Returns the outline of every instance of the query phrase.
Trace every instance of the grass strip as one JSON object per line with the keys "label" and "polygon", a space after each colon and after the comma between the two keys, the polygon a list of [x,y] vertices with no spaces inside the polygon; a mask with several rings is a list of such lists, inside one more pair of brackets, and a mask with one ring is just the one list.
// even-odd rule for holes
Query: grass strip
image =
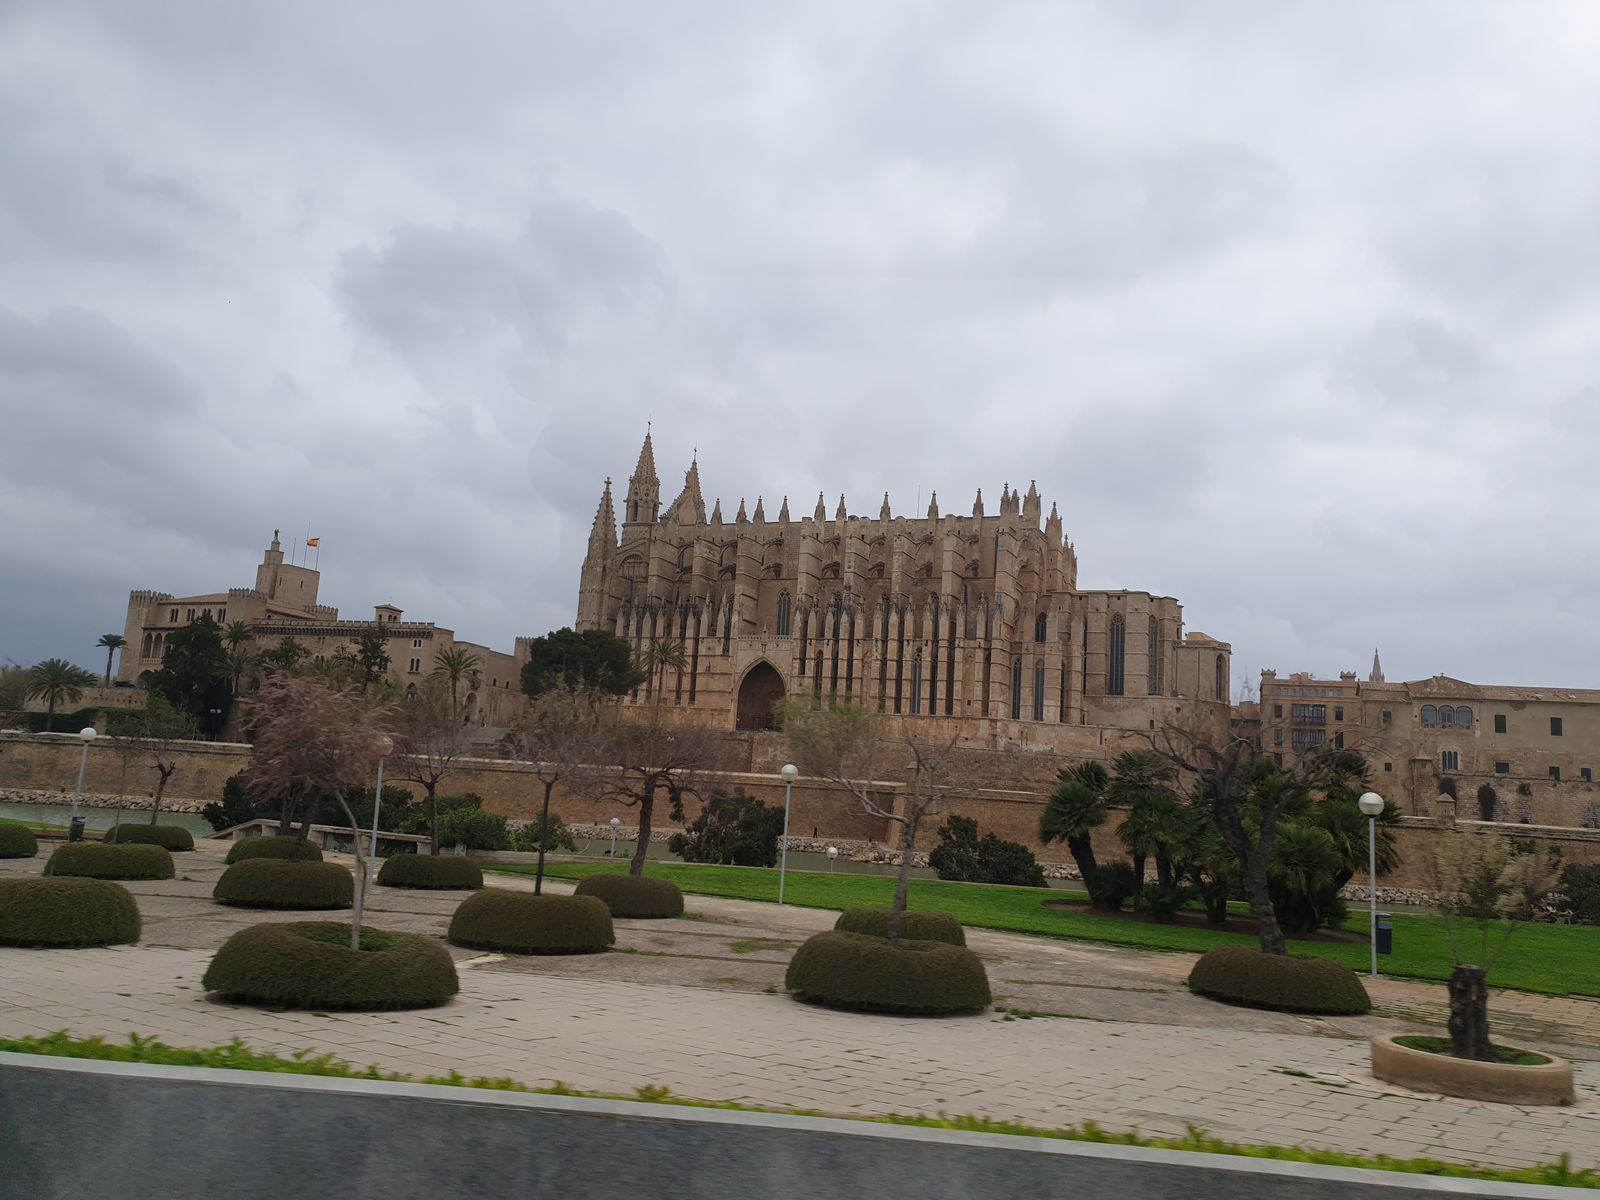
{"label": "grass strip", "polygon": [[[1151,950],[1198,953],[1225,944],[1256,945],[1254,936],[1199,926],[1166,925],[1098,914],[1088,909],[1045,908],[1041,901],[1075,898],[1079,892],[912,879],[909,906],[952,913],[966,926]],[[1520,927],[1491,976],[1493,987],[1560,996],[1600,996],[1600,927],[1531,924]],[[1380,972],[1387,976],[1444,982],[1454,965],[1444,924],[1436,915],[1401,913],[1394,915],[1394,953],[1380,958]],[[855,907],[886,907],[891,901],[896,880],[886,875],[788,871],[785,901],[800,906],[840,910]],[[775,902],[779,874],[773,869],[651,862],[646,874],[674,882],[686,893]],[[1365,941],[1341,943],[1300,939],[1291,942],[1292,952],[1330,958],[1365,973],[1370,952]],[[596,873],[624,873],[624,864],[553,863],[545,868],[550,877],[577,880]],[[1367,915],[1360,912],[1346,921],[1345,929],[1365,934]],[[489,870],[531,875],[532,866],[498,863]]]}
{"label": "grass strip", "polygon": [[1600,1190],[1600,1175],[1590,1168],[1574,1169],[1565,1154],[1555,1163],[1513,1169],[1478,1167],[1425,1158],[1400,1158],[1384,1155],[1360,1156],[1339,1151],[1232,1143],[1192,1126],[1181,1138],[1156,1138],[1106,1131],[1093,1122],[1053,1129],[976,1116],[842,1115],[806,1109],[766,1107],[679,1097],[660,1085],[644,1085],[630,1094],[584,1091],[558,1083],[548,1086],[531,1086],[509,1077],[465,1076],[458,1072],[420,1077],[370,1066],[363,1069],[334,1056],[301,1051],[287,1057],[253,1050],[237,1038],[223,1046],[208,1048],[173,1048],[154,1038],[131,1035],[126,1045],[60,1031],[42,1036],[0,1039],[0,1051],[57,1057],[467,1087],[498,1091],[670,1104],[686,1107],[853,1120],[895,1125],[1185,1151],[1496,1182],[1551,1185]]}

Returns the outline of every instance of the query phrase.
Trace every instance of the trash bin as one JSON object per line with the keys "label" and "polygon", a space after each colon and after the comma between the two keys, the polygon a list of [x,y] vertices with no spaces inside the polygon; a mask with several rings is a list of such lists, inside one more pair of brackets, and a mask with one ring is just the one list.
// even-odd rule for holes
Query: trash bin
{"label": "trash bin", "polygon": [[1392,951],[1393,932],[1391,914],[1379,912],[1376,918],[1376,945],[1377,953],[1381,955],[1389,955]]}
{"label": "trash bin", "polygon": [[78,842],[84,840],[85,820],[82,816],[72,818],[69,824],[69,842]]}

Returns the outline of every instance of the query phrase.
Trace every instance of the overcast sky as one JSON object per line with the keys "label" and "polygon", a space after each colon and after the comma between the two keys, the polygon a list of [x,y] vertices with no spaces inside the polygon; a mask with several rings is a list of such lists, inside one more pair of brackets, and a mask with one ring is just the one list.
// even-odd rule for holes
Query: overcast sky
{"label": "overcast sky", "polygon": [[811,508],[820,489],[873,516],[886,489],[896,512],[968,511],[980,486],[992,511],[1007,480],[1058,501],[1088,588],[1138,588],[1179,597],[1189,626],[1233,643],[1236,685],[1261,669],[1365,672],[1377,644],[1390,679],[1448,673],[1476,681],[1600,687],[1600,502],[1600,5],[1593,0],[1312,4],[1112,0],[1096,3],[488,3],[5,0],[0,28],[0,659],[102,661],[94,639],[122,627],[129,588],[191,593],[247,585],[274,527],[322,538],[323,600],[358,618],[383,600],[497,647],[573,620],[581,554],[605,475],[625,483],[650,418],[667,503],[698,446],[707,499]]}

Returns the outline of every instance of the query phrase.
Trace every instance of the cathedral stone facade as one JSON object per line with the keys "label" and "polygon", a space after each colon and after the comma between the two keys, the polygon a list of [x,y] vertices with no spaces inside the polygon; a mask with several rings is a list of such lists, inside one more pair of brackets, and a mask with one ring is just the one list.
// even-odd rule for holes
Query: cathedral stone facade
{"label": "cathedral stone facade", "polygon": [[1172,722],[1225,729],[1230,711],[1230,646],[1185,628],[1178,601],[1144,592],[1079,590],[1077,557],[1054,504],[1046,517],[1037,490],[1003,488],[995,514],[986,513],[981,490],[968,516],[943,512],[935,495],[924,516],[894,515],[886,495],[876,517],[849,515],[842,495],[831,517],[821,496],[810,516],[792,517],[786,497],[770,518],[761,499],[726,520],[718,501],[707,514],[695,461],[678,496],[663,509],[651,438],[648,433],[622,503],[620,530],[610,480],[605,483],[582,568],[577,628],[608,630],[628,640],[644,662],[658,641],[682,650],[682,667],[666,666],[631,698],[635,703],[658,698],[682,710],[682,721],[717,728],[770,728],[773,702],[786,696],[848,697],[883,713],[896,733],[1087,752],[1116,742],[1114,735]]}

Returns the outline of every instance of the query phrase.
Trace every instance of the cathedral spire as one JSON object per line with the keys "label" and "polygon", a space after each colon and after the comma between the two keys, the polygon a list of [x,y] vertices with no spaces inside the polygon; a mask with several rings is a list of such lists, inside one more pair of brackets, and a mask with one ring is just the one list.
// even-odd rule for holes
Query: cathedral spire
{"label": "cathedral spire", "polygon": [[648,428],[635,469],[630,477],[624,512],[625,523],[654,523],[659,516],[660,486],[656,471],[651,433]]}
{"label": "cathedral spire", "polygon": [[785,523],[791,520],[786,494],[782,499],[778,520]]}
{"label": "cathedral spire", "polygon": [[735,524],[742,524],[748,523],[748,518],[746,510],[744,498],[741,497],[735,518]]}
{"label": "cathedral spire", "polygon": [[847,518],[847,512],[844,493],[841,493],[835,516],[835,520],[842,521]]}
{"label": "cathedral spire", "polygon": [[891,520],[891,511],[889,499],[889,494],[885,492],[880,509],[879,520],[883,522],[887,522]]}
{"label": "cathedral spire", "polygon": [[762,499],[758,494],[758,499],[753,514],[752,519],[754,523],[765,523],[766,519]]}
{"label": "cathedral spire", "polygon": [[928,511],[928,520],[939,520],[939,510],[937,500],[937,495],[936,491],[931,494],[930,503]]}
{"label": "cathedral spire", "polygon": [[602,496],[597,507],[589,539],[589,548],[591,553],[613,549],[616,544],[616,526],[611,487],[611,481],[608,476],[605,481]]}
{"label": "cathedral spire", "polygon": [[710,525],[719,526],[723,524],[723,519],[720,504],[720,497],[714,503],[710,519]]}
{"label": "cathedral spire", "polygon": [[1030,481],[1030,488],[1022,503],[1021,514],[1036,527],[1040,519],[1042,502],[1036,486],[1036,481]]}
{"label": "cathedral spire", "polygon": [[823,493],[819,492],[817,503],[814,512],[814,518],[819,524],[826,521],[826,515],[825,502]]}
{"label": "cathedral spire", "polygon": [[1046,534],[1049,539],[1059,542],[1061,538],[1061,519],[1055,502],[1053,502],[1051,511],[1045,525]]}
{"label": "cathedral spire", "polygon": [[687,472],[683,488],[679,495],[668,508],[662,519],[664,522],[682,525],[703,525],[706,521],[706,512],[703,500],[696,456]]}
{"label": "cathedral spire", "polygon": [[1378,651],[1375,647],[1373,662],[1368,682],[1375,683],[1383,683],[1385,682]]}
{"label": "cathedral spire", "polygon": [[978,487],[972,511],[972,516],[977,517],[982,517],[985,515],[981,487]]}

